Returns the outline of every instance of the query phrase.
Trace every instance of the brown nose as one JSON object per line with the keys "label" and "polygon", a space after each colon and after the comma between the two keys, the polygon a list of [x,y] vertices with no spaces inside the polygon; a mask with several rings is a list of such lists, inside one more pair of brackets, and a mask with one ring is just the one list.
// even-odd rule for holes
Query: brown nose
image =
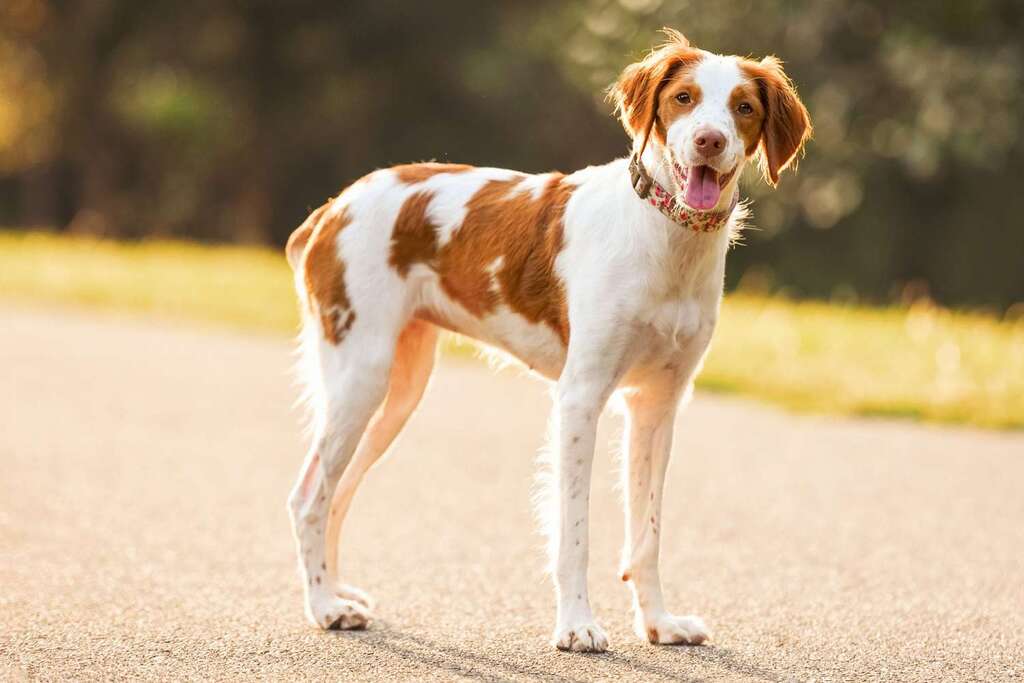
{"label": "brown nose", "polygon": [[695,147],[698,154],[707,159],[713,158],[721,154],[724,150],[726,142],[725,137],[722,133],[711,129],[704,129],[696,133],[694,140]]}

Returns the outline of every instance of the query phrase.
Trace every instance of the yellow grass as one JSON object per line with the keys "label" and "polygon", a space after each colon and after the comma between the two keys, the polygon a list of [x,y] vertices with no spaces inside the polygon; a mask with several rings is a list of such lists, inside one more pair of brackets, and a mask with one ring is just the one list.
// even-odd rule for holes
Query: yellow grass
{"label": "yellow grass", "polygon": [[[1024,428],[1024,321],[1004,322],[989,316],[954,312],[925,305],[880,309],[740,295],[727,297],[712,350],[697,385],[701,388],[751,396],[804,412],[892,416],[1002,428]],[[178,242],[126,243],[21,232],[0,232],[0,299],[76,305],[135,312],[272,333],[293,334],[297,328],[297,314],[290,272],[280,252],[254,247],[208,246]]]}

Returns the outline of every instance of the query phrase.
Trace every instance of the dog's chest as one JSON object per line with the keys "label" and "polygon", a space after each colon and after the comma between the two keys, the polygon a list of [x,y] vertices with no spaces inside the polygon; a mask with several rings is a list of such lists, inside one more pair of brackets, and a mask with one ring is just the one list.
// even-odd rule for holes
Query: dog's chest
{"label": "dog's chest", "polygon": [[681,343],[693,337],[699,329],[701,322],[701,307],[698,301],[693,297],[681,299],[667,300],[649,306],[640,316],[640,322],[645,326],[651,327],[660,337],[664,337],[671,342]]}
{"label": "dog's chest", "polygon": [[705,301],[695,296],[675,299],[667,299],[650,304],[638,313],[636,320],[639,337],[638,341],[650,351],[655,352],[663,347],[669,350],[678,350],[709,331],[714,326],[717,301]]}
{"label": "dog's chest", "polygon": [[652,345],[663,343],[677,350],[698,336],[704,336],[714,327],[722,293],[722,277],[724,254],[716,243],[671,254],[652,269],[653,276],[646,279],[637,289],[632,317],[638,328],[653,333]]}

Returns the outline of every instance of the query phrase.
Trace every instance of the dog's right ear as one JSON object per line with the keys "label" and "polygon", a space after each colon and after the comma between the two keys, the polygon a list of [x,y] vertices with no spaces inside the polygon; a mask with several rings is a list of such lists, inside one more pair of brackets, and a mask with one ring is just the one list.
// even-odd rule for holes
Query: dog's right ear
{"label": "dog's right ear", "polygon": [[615,105],[617,115],[626,131],[634,141],[645,138],[655,126],[657,114],[658,99],[661,91],[678,67],[699,56],[698,51],[690,47],[689,41],[675,29],[665,28],[663,31],[669,39],[664,44],[653,50],[643,59],[626,67],[615,84],[609,90],[608,97]]}

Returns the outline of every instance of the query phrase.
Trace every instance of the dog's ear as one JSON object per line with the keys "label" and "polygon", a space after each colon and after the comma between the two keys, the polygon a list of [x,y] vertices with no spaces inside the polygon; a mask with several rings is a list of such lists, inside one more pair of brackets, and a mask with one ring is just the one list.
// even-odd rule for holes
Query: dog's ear
{"label": "dog's ear", "polygon": [[808,112],[798,96],[794,86],[783,70],[781,62],[776,57],[767,57],[759,62],[749,62],[748,71],[758,83],[765,112],[765,118],[760,141],[760,167],[766,182],[773,186],[777,185],[780,172],[791,165],[795,167],[797,155],[802,152],[805,144],[812,134],[812,128]]}
{"label": "dog's ear", "polygon": [[660,92],[678,68],[687,62],[699,58],[699,52],[691,47],[687,39],[676,30],[665,27],[664,32],[668,39],[664,44],[653,50],[643,59],[626,67],[615,84],[609,90],[608,97],[615,105],[617,115],[627,133],[635,140],[644,138],[654,128]]}

